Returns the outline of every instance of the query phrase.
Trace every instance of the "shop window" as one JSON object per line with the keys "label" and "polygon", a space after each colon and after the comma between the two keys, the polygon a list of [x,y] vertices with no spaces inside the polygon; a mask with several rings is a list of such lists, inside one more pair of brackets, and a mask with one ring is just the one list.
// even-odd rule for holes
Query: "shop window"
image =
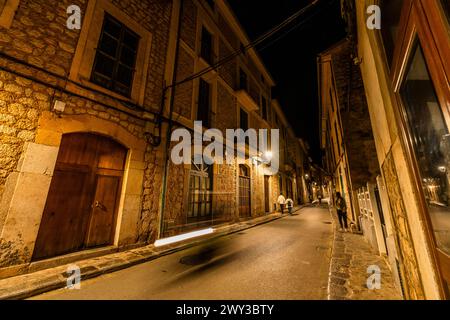
{"label": "shop window", "polygon": [[422,181],[422,187],[427,204],[431,222],[438,248],[450,255],[450,136],[438,98],[426,64],[421,46],[417,45],[412,54],[412,59],[407,70],[406,77],[400,91],[406,112],[414,150]]}
{"label": "shop window", "polygon": [[102,30],[96,53],[91,76],[91,81],[105,88],[125,96],[129,97],[131,93],[139,40],[139,36],[124,25],[109,15],[105,13]]}

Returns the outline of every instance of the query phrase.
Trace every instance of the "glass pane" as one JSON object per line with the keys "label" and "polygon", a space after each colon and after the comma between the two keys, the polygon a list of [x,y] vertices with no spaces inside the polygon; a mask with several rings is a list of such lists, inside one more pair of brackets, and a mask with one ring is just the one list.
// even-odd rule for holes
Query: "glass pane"
{"label": "glass pane", "polygon": [[128,46],[135,51],[137,51],[138,44],[139,40],[139,37],[128,30],[125,30],[124,33],[123,42]]}
{"label": "glass pane", "polygon": [[441,0],[442,5],[445,13],[449,21],[450,24],[450,0]]}
{"label": "glass pane", "polygon": [[113,21],[111,17],[106,17],[105,20],[104,28],[104,32],[106,32],[110,35],[116,38],[120,38],[121,26],[118,22]]}
{"label": "glass pane", "polygon": [[381,5],[382,25],[381,32],[386,53],[388,60],[389,65],[391,65],[393,59],[393,55],[395,47],[399,25],[403,0],[382,0]]}
{"label": "glass pane", "polygon": [[446,126],[444,118],[424,57],[421,47],[417,46],[407,73],[406,80],[402,86],[401,93],[405,106],[415,151],[422,179],[423,189],[427,202],[433,229],[438,247],[449,255],[450,253],[450,138],[449,132]]}
{"label": "glass pane", "polygon": [[132,50],[125,46],[124,45],[121,49],[120,61],[129,67],[133,68],[135,65],[135,61],[136,55],[135,51]]}
{"label": "glass pane", "polygon": [[127,87],[131,87],[132,80],[133,76],[133,70],[123,65],[119,65],[118,67],[117,74],[117,81]]}
{"label": "glass pane", "polygon": [[97,56],[97,58],[95,66],[95,72],[99,73],[110,78],[113,76],[114,62],[113,60],[102,54],[100,52]]}
{"label": "glass pane", "polygon": [[118,45],[118,41],[106,34],[104,34],[103,33],[102,38],[100,45],[100,50],[105,53],[113,57],[117,56],[116,55]]}

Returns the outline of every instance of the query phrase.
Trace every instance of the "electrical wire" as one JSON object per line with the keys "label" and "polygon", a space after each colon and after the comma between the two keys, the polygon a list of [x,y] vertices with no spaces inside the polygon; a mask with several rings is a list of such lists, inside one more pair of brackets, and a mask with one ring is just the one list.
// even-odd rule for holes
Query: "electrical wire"
{"label": "electrical wire", "polygon": [[316,7],[320,0],[315,0],[305,7],[301,9],[286,19],[282,22],[266,32],[255,40],[251,42],[247,45],[240,49],[236,50],[229,55],[221,59],[212,65],[184,79],[179,81],[172,84],[167,87],[168,88],[174,87],[195,79],[216,69],[232,60],[252,48],[254,48],[261,43],[268,39],[305,13],[314,7]]}

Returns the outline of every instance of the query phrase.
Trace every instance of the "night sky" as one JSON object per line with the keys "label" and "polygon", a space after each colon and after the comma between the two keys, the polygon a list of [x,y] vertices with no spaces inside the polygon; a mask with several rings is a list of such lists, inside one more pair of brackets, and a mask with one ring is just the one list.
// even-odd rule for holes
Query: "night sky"
{"label": "night sky", "polygon": [[[273,92],[273,97],[279,100],[288,119],[297,135],[310,143],[312,159],[320,165],[318,97],[316,60],[317,55],[345,37],[345,29],[340,13],[340,0],[320,0],[318,7],[296,20],[268,41],[276,38],[298,24],[302,25],[283,37],[273,45],[261,51],[257,50],[262,58],[277,84]],[[310,3],[312,0],[228,0],[234,11],[252,41],[256,38]]]}

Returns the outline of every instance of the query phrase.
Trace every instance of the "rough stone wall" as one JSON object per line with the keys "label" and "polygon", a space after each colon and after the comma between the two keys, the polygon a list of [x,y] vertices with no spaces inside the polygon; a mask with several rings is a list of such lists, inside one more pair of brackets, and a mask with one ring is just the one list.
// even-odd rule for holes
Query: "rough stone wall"
{"label": "rough stone wall", "polygon": [[217,169],[214,178],[213,189],[215,193],[213,200],[214,204],[213,203],[215,217],[221,221],[234,221],[237,219],[236,212],[237,203],[236,202],[236,191],[237,193],[236,184],[236,164],[223,164],[221,165],[217,165]]}
{"label": "rough stone wall", "polygon": [[335,81],[337,88],[345,145],[349,162],[352,185],[355,190],[366,185],[369,182],[375,182],[377,174],[379,176],[379,165],[377,159],[376,149],[368,108],[364,87],[360,70],[358,66],[353,65],[351,57],[351,49],[348,42],[344,42],[333,54],[333,68]]}
{"label": "rough stone wall", "polygon": [[143,187],[143,199],[141,215],[138,225],[137,242],[140,243],[152,243],[156,240],[159,227],[158,225],[159,203],[162,183],[163,167],[163,162],[164,160],[161,152],[159,152],[149,145],[148,144],[145,156],[145,169]]}
{"label": "rough stone wall", "polygon": [[193,50],[195,51],[196,47],[197,19],[197,9],[195,5],[192,0],[183,0],[183,4],[182,21],[180,38]]}
{"label": "rough stone wall", "polygon": [[181,228],[168,230],[177,226],[183,226],[187,221],[187,208],[185,208],[184,197],[190,190],[185,190],[185,186],[184,182],[186,178],[187,173],[183,165],[176,165],[169,161],[169,164],[167,180],[166,201],[166,205],[163,219],[166,224],[164,233],[168,235],[178,233],[182,230]]}
{"label": "rough stone wall", "polygon": [[235,50],[240,49],[240,43],[237,37],[234,33],[234,32],[225,20],[221,14],[219,14],[218,23],[220,29],[223,35],[228,42]]}
{"label": "rough stone wall", "polygon": [[112,2],[119,8],[152,33],[152,39],[150,57],[150,65],[148,69],[147,84],[145,94],[144,106],[158,111],[161,102],[164,72],[170,27],[169,29],[172,11],[172,0],[113,0]]}
{"label": "rough stone wall", "polygon": [[237,102],[235,96],[232,94],[219,82],[218,85],[218,90],[217,111],[215,117],[215,127],[219,129],[224,133],[226,129],[235,128],[237,125]]}
{"label": "rough stone wall", "polygon": [[397,245],[400,249],[398,253],[400,258],[401,277],[403,282],[403,287],[406,298],[415,300],[419,299],[421,300],[425,298],[419,272],[418,264],[410,229],[402,194],[392,153],[390,151],[383,165],[383,172],[390,203]]}
{"label": "rough stone wall", "polygon": [[[230,61],[230,62],[219,67],[219,74],[224,80],[231,88],[236,89],[237,85],[236,82],[237,76],[236,59],[234,59]],[[222,39],[219,42],[219,60],[224,59],[224,58],[229,56],[232,52]]]}
{"label": "rough stone wall", "polygon": [[54,91],[49,89],[44,86],[34,83],[29,80],[12,75],[12,74],[0,71],[0,199],[1,197],[6,180],[10,173],[14,171],[17,166],[18,161],[22,152],[24,143],[30,141],[34,141],[36,128],[38,123],[38,119],[42,111],[48,110],[50,103],[50,98]]}
{"label": "rough stone wall", "polygon": [[[175,87],[174,112],[188,119],[191,119],[191,110],[193,106],[192,100],[193,94],[193,81],[189,81]],[[184,48],[180,46],[178,58],[177,70],[176,75],[176,82],[180,81],[190,76],[194,73],[194,59]],[[194,119],[196,116],[194,114]]]}

